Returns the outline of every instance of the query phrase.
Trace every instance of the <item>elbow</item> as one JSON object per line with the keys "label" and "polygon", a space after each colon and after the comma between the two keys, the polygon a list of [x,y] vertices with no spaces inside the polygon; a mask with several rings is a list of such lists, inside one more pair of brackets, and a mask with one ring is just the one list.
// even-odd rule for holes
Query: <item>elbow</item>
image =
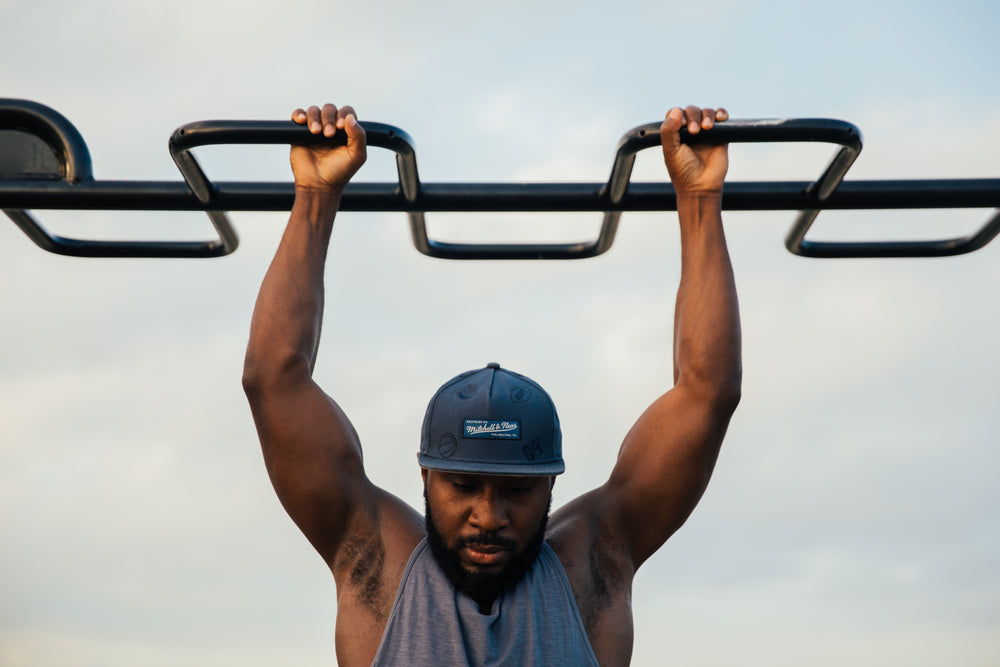
{"label": "elbow", "polygon": [[252,345],[247,351],[244,361],[242,377],[242,385],[244,392],[251,401],[269,389],[302,377],[310,377],[309,362],[300,355],[292,353],[280,355],[265,355],[257,352]]}
{"label": "elbow", "polygon": [[717,411],[728,416],[732,415],[739,405],[742,395],[742,365],[737,362],[728,374],[719,378],[713,383],[712,402]]}
{"label": "elbow", "polygon": [[268,375],[264,369],[264,365],[249,352],[245,357],[242,378],[242,385],[245,395],[252,400],[255,396],[259,395],[266,382]]}
{"label": "elbow", "polygon": [[263,381],[264,375],[257,364],[251,362],[249,355],[245,358],[242,379],[242,386],[245,394],[251,398],[259,393]]}
{"label": "elbow", "polygon": [[682,373],[681,380],[688,380],[682,384],[686,384],[712,412],[727,419],[734,413],[740,402],[742,395],[742,375],[741,370],[737,369],[732,372],[721,377],[717,375],[693,378],[689,374],[686,378]]}
{"label": "elbow", "polygon": [[742,396],[741,379],[738,377],[733,380],[728,382],[717,388],[713,401],[717,410],[728,415],[732,415],[738,407]]}

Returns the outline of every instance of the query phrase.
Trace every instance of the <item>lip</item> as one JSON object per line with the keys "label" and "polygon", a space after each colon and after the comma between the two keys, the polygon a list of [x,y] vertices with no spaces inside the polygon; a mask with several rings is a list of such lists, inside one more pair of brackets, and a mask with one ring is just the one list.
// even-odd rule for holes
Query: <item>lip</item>
{"label": "lip", "polygon": [[507,557],[507,549],[493,545],[467,545],[461,549],[468,560],[473,563],[480,566],[488,566],[497,565]]}

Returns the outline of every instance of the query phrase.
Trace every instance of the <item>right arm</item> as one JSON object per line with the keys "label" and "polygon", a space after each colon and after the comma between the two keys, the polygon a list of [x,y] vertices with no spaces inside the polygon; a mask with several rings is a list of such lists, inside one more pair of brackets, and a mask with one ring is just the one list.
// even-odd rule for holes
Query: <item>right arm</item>
{"label": "right arm", "polygon": [[360,442],[352,424],[334,400],[324,393],[311,377],[319,345],[324,299],[324,268],[334,220],[344,186],[366,159],[365,133],[350,107],[296,110],[292,120],[308,125],[311,132],[331,137],[338,128],[344,130],[349,138],[346,146],[293,147],[290,155],[297,189],[291,215],[275,255],[263,281],[254,310],[244,368],[243,383],[259,435],[268,474],[283,507],[332,569],[343,540],[353,533],[377,530],[377,491],[365,475]]}

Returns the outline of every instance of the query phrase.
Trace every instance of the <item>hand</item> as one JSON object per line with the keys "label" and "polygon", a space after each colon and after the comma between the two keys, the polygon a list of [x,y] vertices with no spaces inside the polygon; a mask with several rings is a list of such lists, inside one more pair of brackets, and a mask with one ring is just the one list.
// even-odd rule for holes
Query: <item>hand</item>
{"label": "hand", "polygon": [[348,105],[338,109],[335,105],[326,104],[321,108],[313,105],[306,110],[296,108],[291,118],[295,123],[306,125],[312,134],[332,137],[338,129],[345,131],[347,136],[347,144],[342,146],[322,145],[304,146],[292,145],[290,159],[294,177],[296,190],[313,190],[341,192],[351,178],[366,161],[366,134],[357,119],[354,109]]}
{"label": "hand", "polygon": [[660,129],[664,158],[670,177],[678,196],[690,194],[721,194],[724,180],[728,167],[728,144],[701,144],[693,146],[680,143],[680,129],[686,125],[689,133],[695,135],[702,131],[710,131],[716,122],[725,121],[730,116],[724,108],[715,109],[690,106],[683,109],[677,107],[670,109]]}

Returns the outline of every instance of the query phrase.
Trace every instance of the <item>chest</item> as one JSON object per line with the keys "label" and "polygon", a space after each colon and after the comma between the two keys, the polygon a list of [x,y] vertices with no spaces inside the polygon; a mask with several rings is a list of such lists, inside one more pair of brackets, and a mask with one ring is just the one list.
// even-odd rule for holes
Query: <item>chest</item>
{"label": "chest", "polygon": [[495,601],[489,613],[481,613],[477,604],[452,586],[423,544],[415,554],[405,573],[373,665],[428,664],[466,665],[551,665],[556,664],[597,665],[592,651],[568,580],[559,561],[551,550],[544,544],[538,560],[519,582]]}

